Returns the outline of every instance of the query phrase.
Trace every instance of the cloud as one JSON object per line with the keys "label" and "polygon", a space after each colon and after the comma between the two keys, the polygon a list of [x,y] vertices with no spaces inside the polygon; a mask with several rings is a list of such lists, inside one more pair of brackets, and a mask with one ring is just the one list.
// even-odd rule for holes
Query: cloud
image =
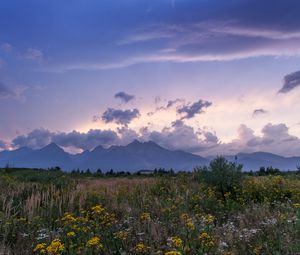
{"label": "cloud", "polygon": [[38,129],[36,129],[25,135],[20,135],[13,139],[12,142],[12,146],[15,147],[29,147],[34,149],[43,147],[51,143],[53,133],[46,129],[42,128]]}
{"label": "cloud", "polygon": [[267,110],[261,108],[253,110],[252,116],[254,117],[262,114],[266,114],[269,112]]}
{"label": "cloud", "polygon": [[7,98],[11,98],[16,96],[16,93],[1,82],[0,83],[0,99]]}
{"label": "cloud", "polygon": [[106,147],[114,144],[118,144],[119,142],[119,138],[116,132],[115,132],[111,130],[97,130],[91,129],[93,130],[90,130],[86,133],[82,133],[75,131],[73,131],[69,133],[57,133],[52,135],[52,137],[51,141],[61,146],[66,147],[72,147],[84,150],[90,150],[100,145]]}
{"label": "cloud", "polygon": [[42,60],[44,55],[42,51],[38,49],[32,48],[28,48],[26,52],[25,52],[23,56],[25,59],[34,60],[38,60],[36,61]]}
{"label": "cloud", "polygon": [[[12,147],[16,148],[25,147],[23,146],[29,147],[33,149],[39,149],[51,143],[55,143],[60,146],[66,148],[74,148],[82,150],[91,150],[100,145],[104,147],[108,147],[114,145],[125,145],[131,142],[139,136],[135,130],[129,129],[126,127],[122,127],[116,131],[110,130],[90,129],[87,133],[75,131],[67,132],[53,132],[49,130],[44,128],[36,129],[32,131],[25,135],[20,135],[13,139],[11,143]],[[6,148],[6,144],[0,140],[0,148]]]}
{"label": "cloud", "polygon": [[212,105],[212,103],[207,101],[201,100],[200,98],[200,100],[192,104],[186,105],[181,107],[177,109],[177,113],[182,114],[184,114],[185,115],[181,118],[184,119],[188,119],[193,118],[196,114],[200,114],[203,113],[205,108],[207,108]]}
{"label": "cloud", "polygon": [[86,150],[90,150],[100,145],[106,147],[111,145],[120,143],[120,139],[117,133],[111,130],[97,130],[91,129],[86,133],[82,133],[77,131],[73,131],[68,133],[62,132],[52,132],[47,129],[42,128],[36,129],[25,135],[20,135],[12,140],[12,146],[17,148],[26,146],[34,149],[38,149],[43,147],[51,143],[55,143],[60,146],[65,147],[73,147],[79,149]]}
{"label": "cloud", "polygon": [[140,113],[138,109],[128,110],[122,110],[110,108],[109,108],[102,114],[101,118],[104,122],[108,123],[113,122],[118,123],[116,124],[128,125],[132,120],[140,117]]}
{"label": "cloud", "polygon": [[7,53],[12,51],[13,49],[12,45],[6,42],[1,44],[0,45],[0,49],[5,52],[7,52]]}
{"label": "cloud", "polygon": [[295,153],[300,150],[300,139],[297,137],[289,134],[289,129],[284,123],[274,124],[269,123],[263,127],[260,135],[255,135],[253,130],[245,125],[241,125],[238,129],[238,137],[230,142],[228,143],[220,143],[220,145],[212,150],[205,152],[212,155],[219,154],[230,154],[234,155],[240,152],[244,152],[248,153],[260,151],[268,152],[286,156],[295,156]]}
{"label": "cloud", "polygon": [[172,123],[171,127],[166,127],[159,131],[150,131],[146,128],[142,129],[141,134],[142,139],[146,140],[150,140],[155,142],[160,145],[166,148],[174,150],[182,150],[194,153],[202,153],[208,149],[218,146],[219,140],[216,135],[210,132],[203,130],[196,130],[192,127],[185,124],[180,119]]}
{"label": "cloud", "polygon": [[7,149],[7,145],[6,142],[5,142],[2,140],[0,140],[0,149],[4,150]]}
{"label": "cloud", "polygon": [[0,81],[0,100],[3,99],[11,99],[20,100],[24,99],[23,94],[24,96],[24,92],[29,88],[27,86],[23,86],[11,87],[7,86],[7,85]]}
{"label": "cloud", "polygon": [[[163,110],[167,110],[180,103],[186,102],[185,101],[185,100],[181,98],[179,98],[172,100],[168,100],[166,105],[165,106],[161,106],[157,107],[156,108],[153,112],[148,112],[147,115],[150,116],[151,116],[158,112]],[[155,100],[155,104],[157,104],[161,101],[160,97],[156,97]]]}
{"label": "cloud", "polygon": [[[85,14],[77,14],[83,16],[87,15],[98,25],[97,32],[90,28],[89,19],[84,19],[80,27],[76,27],[76,20],[70,20],[70,28],[67,32],[68,36],[62,38],[60,42],[61,47],[56,47],[57,52],[51,59],[52,66],[43,66],[44,70],[59,72],[78,69],[85,70],[99,70],[125,67],[136,64],[154,62],[169,62],[226,61],[261,56],[294,56],[300,54],[300,20],[296,11],[300,6],[299,2],[291,0],[287,5],[286,1],[272,1],[244,0],[231,3],[212,0],[210,1],[179,1],[174,8],[170,7],[169,1],[155,1],[145,2],[131,1],[124,3],[124,10],[121,14],[112,3],[108,4],[100,2],[96,4],[99,10],[110,10],[102,15],[96,15],[88,6]],[[33,16],[28,19],[34,29],[28,33],[33,37],[37,34],[42,34],[43,42],[50,45],[55,45],[57,35],[66,35],[66,30],[58,26],[54,30],[48,27],[42,27],[33,21],[37,20]],[[89,47],[82,47],[87,42],[101,42],[89,45]],[[105,25],[101,21],[101,17],[106,17]],[[146,14],[144,13],[148,9],[153,11]],[[82,37],[77,38],[79,31]],[[80,13],[82,8],[77,8]]]}
{"label": "cloud", "polygon": [[[53,132],[43,128],[36,129],[25,135],[20,135],[13,139],[11,143],[11,147],[19,148],[25,146],[35,149],[41,148],[52,142],[65,148],[71,147],[82,150],[91,150],[100,145],[104,147],[108,147],[112,145],[125,145],[136,139],[143,141],[153,141],[163,147],[173,150],[181,150],[186,151],[204,156],[225,155],[234,155],[241,152],[246,152],[248,153],[260,151],[269,152],[286,156],[295,156],[300,150],[300,139],[294,136],[289,133],[289,129],[284,123],[274,124],[268,123],[262,129],[260,134],[255,134],[252,129],[243,124],[237,129],[237,137],[229,142],[222,142],[218,137],[215,132],[204,128],[195,128],[185,124],[182,120],[176,120],[171,126],[158,130],[151,130],[146,126],[137,131],[124,126],[119,128],[115,131],[109,130],[92,129],[85,133],[76,131],[68,132]],[[2,141],[0,148],[7,148],[9,144]]]}
{"label": "cloud", "polygon": [[115,94],[114,97],[117,98],[121,99],[124,103],[127,103],[135,98],[135,96],[133,95],[128,94],[124,92],[119,92]]}
{"label": "cloud", "polygon": [[279,93],[287,93],[294,89],[298,86],[300,85],[300,71],[299,71],[286,75],[284,78],[284,82],[283,86],[279,91]]}

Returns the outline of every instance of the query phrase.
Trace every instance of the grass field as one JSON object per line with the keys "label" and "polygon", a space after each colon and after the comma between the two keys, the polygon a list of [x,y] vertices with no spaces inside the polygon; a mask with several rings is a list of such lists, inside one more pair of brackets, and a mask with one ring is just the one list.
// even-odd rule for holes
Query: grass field
{"label": "grass field", "polygon": [[228,179],[224,178],[226,186],[220,186],[218,182],[211,182],[203,170],[190,173],[166,174],[162,175],[117,177],[74,175],[64,173],[60,171],[53,171],[22,169],[2,169],[0,173],[0,233],[1,249],[3,254],[142,254],[163,254],[168,255],[189,254],[295,254],[300,251],[300,176],[296,174],[260,176],[241,175],[237,182],[228,183]]}

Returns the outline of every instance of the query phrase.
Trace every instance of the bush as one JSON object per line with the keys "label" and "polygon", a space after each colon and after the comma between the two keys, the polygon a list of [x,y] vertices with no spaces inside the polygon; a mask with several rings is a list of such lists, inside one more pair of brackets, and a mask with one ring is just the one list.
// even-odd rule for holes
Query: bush
{"label": "bush", "polygon": [[221,193],[225,201],[225,194],[229,192],[232,193],[236,187],[240,186],[241,182],[243,176],[241,171],[242,169],[242,165],[238,165],[235,163],[227,161],[224,157],[220,156],[211,161],[209,167],[204,170],[204,179],[206,183],[210,185],[215,186],[216,190]]}

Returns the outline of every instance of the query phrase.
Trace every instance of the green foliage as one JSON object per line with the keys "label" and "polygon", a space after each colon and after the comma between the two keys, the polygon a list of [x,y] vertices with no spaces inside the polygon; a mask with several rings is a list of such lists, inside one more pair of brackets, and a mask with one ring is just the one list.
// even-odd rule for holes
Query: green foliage
{"label": "green foliage", "polygon": [[211,162],[208,168],[199,169],[203,176],[206,183],[215,187],[217,191],[221,193],[223,198],[225,199],[225,194],[230,192],[230,193],[234,192],[236,188],[240,185],[243,177],[242,170],[242,165],[238,165],[235,163],[227,161],[225,158],[220,156],[213,160]]}

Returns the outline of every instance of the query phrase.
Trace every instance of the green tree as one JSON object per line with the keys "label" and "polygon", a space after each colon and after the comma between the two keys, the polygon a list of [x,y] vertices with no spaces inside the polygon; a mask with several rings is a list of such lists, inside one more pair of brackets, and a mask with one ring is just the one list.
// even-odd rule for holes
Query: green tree
{"label": "green tree", "polygon": [[227,161],[224,157],[220,156],[218,156],[218,157],[211,161],[209,166],[205,171],[204,177],[206,182],[211,185],[215,186],[225,200],[225,194],[228,192],[234,193],[234,187],[236,187],[240,186],[242,178],[243,178],[242,171],[242,165]]}

